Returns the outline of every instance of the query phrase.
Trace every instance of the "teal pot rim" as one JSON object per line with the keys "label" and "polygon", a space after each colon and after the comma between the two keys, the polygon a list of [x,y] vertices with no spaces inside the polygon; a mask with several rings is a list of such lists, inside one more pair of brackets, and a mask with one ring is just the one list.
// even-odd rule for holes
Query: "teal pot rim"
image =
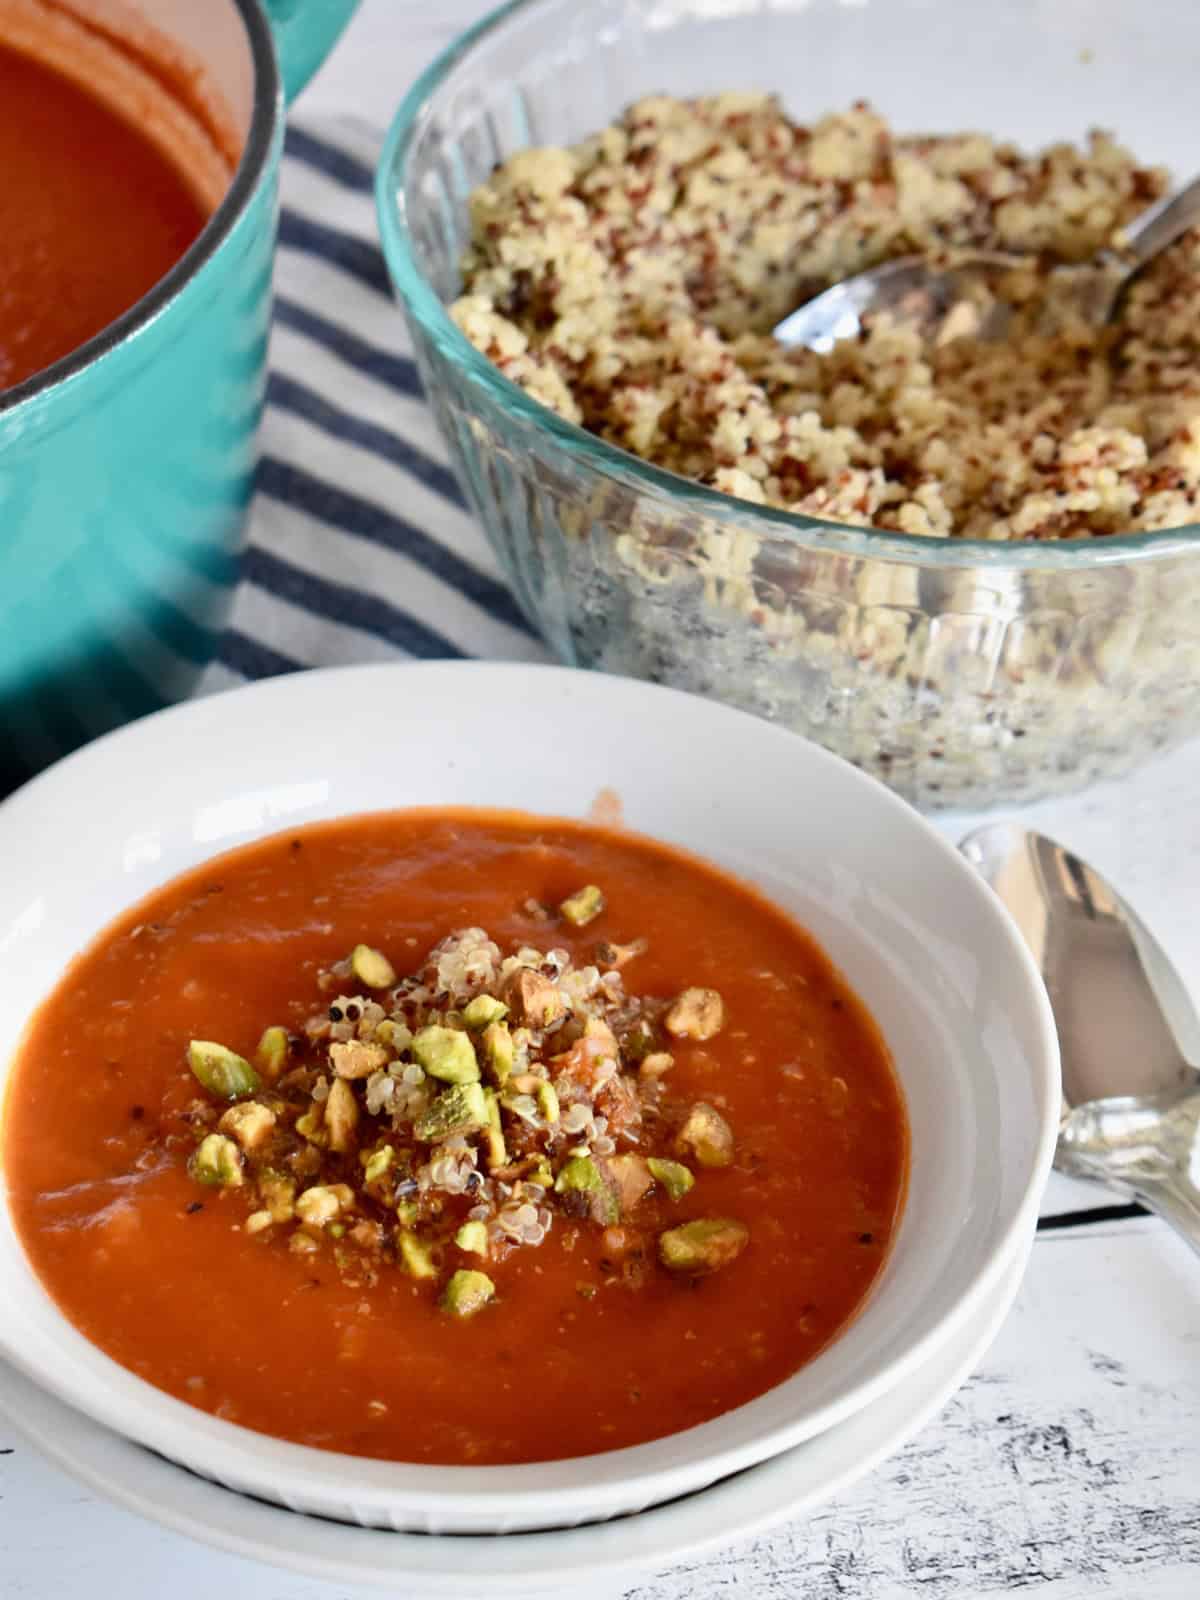
{"label": "teal pot rim", "polygon": [[462,334],[423,271],[413,248],[402,184],[409,158],[428,122],[430,101],[463,60],[505,25],[535,14],[548,0],[506,0],[458,36],[413,83],[394,114],[376,167],[375,196],[382,249],[396,293],[414,327],[485,404],[559,446],[569,460],[676,510],[737,531],[758,532],[766,543],[784,542],[853,559],[883,560],[953,573],[967,569],[978,575],[996,574],[1001,582],[1013,574],[1054,573],[1073,574],[1185,556],[1193,560],[1200,543],[1200,523],[1099,538],[1052,541],[1001,542],[971,538],[933,538],[834,522],[741,500],[652,464],[562,418],[507,377]]}
{"label": "teal pot rim", "polygon": [[63,358],[0,394],[0,425],[14,418],[14,414],[99,365],[169,308],[221,249],[243,215],[269,167],[283,112],[283,90],[270,26],[257,0],[233,0],[247,33],[254,76],[254,100],[249,128],[238,166],[226,194],[193,243],[169,271],[127,311]]}

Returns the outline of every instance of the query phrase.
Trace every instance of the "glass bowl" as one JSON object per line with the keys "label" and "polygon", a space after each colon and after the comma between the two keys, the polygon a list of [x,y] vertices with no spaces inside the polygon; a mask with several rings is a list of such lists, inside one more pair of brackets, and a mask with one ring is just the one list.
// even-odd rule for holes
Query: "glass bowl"
{"label": "glass bowl", "polygon": [[460,289],[458,265],[468,238],[467,197],[500,160],[526,145],[570,144],[603,127],[630,101],[651,92],[691,95],[738,87],[775,89],[791,114],[808,120],[864,97],[903,131],[983,130],[1028,144],[1083,137],[1093,124],[1109,125],[1140,158],[1189,177],[1196,160],[1187,118],[1193,60],[1200,52],[1200,10],[1183,0],[1157,5],[1153,24],[1123,0],[1090,0],[1088,6],[1014,0],[700,0],[515,0],[465,35],[422,76],[399,108],[382,154],[377,186],[383,245],[434,412],[466,491],[526,613],[562,661],[670,684],[745,708],[816,740],[927,809],[1025,801],[1123,772],[1200,729],[1200,527],[1073,542],[1013,544],[920,538],[831,523],[742,502],[650,465],[557,417],[500,374],[459,332],[445,310]]}

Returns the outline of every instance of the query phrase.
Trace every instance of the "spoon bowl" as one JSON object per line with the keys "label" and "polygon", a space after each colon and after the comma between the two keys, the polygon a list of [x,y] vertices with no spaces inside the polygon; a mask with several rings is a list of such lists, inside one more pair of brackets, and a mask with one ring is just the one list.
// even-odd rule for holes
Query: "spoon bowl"
{"label": "spoon bowl", "polygon": [[[963,337],[987,340],[1003,339],[1012,320],[1013,300],[1005,294],[1005,278],[1028,273],[1036,263],[1030,258],[1002,252],[957,252],[952,260],[940,263],[918,255],[894,259],[853,275],[812,298],[775,326],[774,336],[781,345],[827,353],[838,341],[859,336],[873,319],[884,316],[897,325],[913,327],[928,343],[941,344]],[[1149,263],[1200,219],[1200,177],[1175,194],[1155,203],[1122,231],[1116,249],[1104,251],[1092,261],[1060,266],[1052,273],[1042,308],[1051,326],[1082,325],[1100,327],[1118,317],[1130,286]]]}
{"label": "spoon bowl", "polygon": [[1010,824],[993,824],[970,834],[959,847],[993,889],[1017,924],[1044,979],[1059,1035],[1062,1065],[1063,1107],[1054,1165],[1071,1176],[1098,1180],[1137,1198],[1164,1217],[1200,1252],[1200,1074],[1192,1064],[1200,1038],[1200,1017],[1164,950],[1135,912],[1094,868],[1045,835]]}

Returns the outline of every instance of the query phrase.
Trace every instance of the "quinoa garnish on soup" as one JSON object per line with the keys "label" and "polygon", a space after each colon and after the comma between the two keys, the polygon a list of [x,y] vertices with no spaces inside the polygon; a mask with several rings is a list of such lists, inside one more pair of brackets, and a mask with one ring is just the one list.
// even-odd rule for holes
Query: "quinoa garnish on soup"
{"label": "quinoa garnish on soup", "polygon": [[711,1418],[783,1381],[826,1345],[855,1314],[884,1262],[903,1199],[908,1127],[887,1051],[869,1016],[808,935],[753,890],[700,861],[631,834],[505,812],[400,812],[318,825],[244,847],[166,886],[125,916],[78,959],[34,1020],[14,1073],[4,1126],[4,1160],[18,1232],[46,1288],[81,1331],[125,1366],[189,1403],[278,1437],[368,1456],[453,1464],[550,1460],[646,1441]]}

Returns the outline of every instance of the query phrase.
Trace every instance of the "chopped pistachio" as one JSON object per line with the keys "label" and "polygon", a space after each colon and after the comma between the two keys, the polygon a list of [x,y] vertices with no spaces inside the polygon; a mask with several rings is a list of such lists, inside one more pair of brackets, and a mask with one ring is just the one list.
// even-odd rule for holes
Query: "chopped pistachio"
{"label": "chopped pistachio", "polygon": [[389,1018],[385,1018],[375,1026],[375,1040],[399,1054],[408,1049],[412,1039],[411,1030],[404,1024]]}
{"label": "chopped pistachio", "polygon": [[622,1217],[631,1212],[654,1184],[647,1160],[636,1154],[628,1153],[608,1158],[606,1167],[616,1186],[617,1201]]}
{"label": "chopped pistachio", "polygon": [[651,1157],[646,1162],[651,1174],[663,1187],[672,1201],[678,1201],[691,1190],[695,1181],[694,1176],[688,1167],[680,1163],[667,1159]]}
{"label": "chopped pistachio", "polygon": [[396,981],[396,973],[391,963],[383,953],[361,942],[354,949],[350,958],[351,969],[355,977],[368,988],[383,989],[391,987]]}
{"label": "chopped pistachio", "polygon": [[399,1236],[398,1242],[401,1266],[414,1278],[423,1279],[435,1278],[438,1274],[438,1268],[434,1259],[431,1245],[406,1229]]}
{"label": "chopped pistachio", "polygon": [[535,1095],[542,1115],[546,1123],[551,1125],[558,1122],[560,1114],[559,1102],[556,1090],[548,1080],[538,1079],[535,1091]]}
{"label": "chopped pistachio", "polygon": [[432,1024],[419,1030],[413,1037],[411,1051],[415,1061],[431,1076],[448,1083],[460,1085],[479,1081],[480,1071],[473,1043],[465,1032]]}
{"label": "chopped pistachio", "polygon": [[644,1057],[639,1066],[639,1077],[647,1079],[654,1079],[662,1076],[674,1067],[674,1058],[671,1053],[664,1051],[655,1051]]}
{"label": "chopped pistachio", "polygon": [[718,991],[709,988],[689,987],[680,994],[666,1013],[663,1024],[667,1032],[676,1037],[705,1041],[717,1035],[724,1025],[725,1015],[723,999]]}
{"label": "chopped pistachio", "polygon": [[203,1087],[218,1097],[232,1101],[254,1093],[260,1088],[260,1080],[257,1073],[246,1060],[221,1044],[210,1041],[192,1040],[188,1048],[188,1057],[191,1070]]}
{"label": "chopped pistachio", "polygon": [[213,1133],[205,1137],[191,1156],[189,1163],[189,1172],[195,1180],[212,1186],[237,1187],[244,1183],[241,1151],[233,1140],[223,1134]]}
{"label": "chopped pistachio", "polygon": [[490,1078],[499,1086],[503,1086],[512,1071],[514,1062],[514,1047],[512,1037],[506,1022],[496,1021],[487,1026],[482,1035],[485,1065]]}
{"label": "chopped pistachio", "polygon": [[376,1182],[387,1174],[395,1162],[396,1153],[392,1145],[386,1144],[368,1155],[364,1165],[364,1183],[369,1184]]}
{"label": "chopped pistachio", "polygon": [[749,1232],[741,1222],[729,1219],[698,1219],[665,1231],[658,1238],[658,1252],[661,1263],[668,1271],[695,1276],[715,1272],[733,1261],[749,1241]]}
{"label": "chopped pistachio", "polygon": [[546,1156],[539,1153],[534,1164],[523,1176],[526,1183],[536,1184],[546,1190],[552,1189],[555,1181],[553,1171]]}
{"label": "chopped pistachio", "polygon": [[584,1195],[594,1219],[605,1224],[618,1222],[619,1208],[615,1194],[591,1156],[572,1155],[560,1170],[554,1184],[554,1192],[565,1197],[574,1193]]}
{"label": "chopped pistachio", "polygon": [[286,1065],[289,1052],[289,1037],[286,1029],[281,1026],[270,1026],[265,1029],[256,1047],[255,1060],[263,1075],[270,1081],[275,1081],[280,1077]]}
{"label": "chopped pistachio", "polygon": [[484,1256],[488,1255],[488,1234],[486,1224],[481,1220],[476,1219],[463,1224],[458,1230],[455,1236],[455,1244],[461,1249],[466,1252]]}
{"label": "chopped pistachio", "polygon": [[509,1008],[504,1002],[488,994],[480,994],[471,1000],[463,1010],[461,1016],[463,1024],[472,1031],[480,1031],[492,1024],[500,1021],[507,1016]]}
{"label": "chopped pistachio", "polygon": [[476,1132],[488,1125],[488,1110],[482,1087],[477,1083],[455,1084],[440,1094],[414,1124],[414,1136],[423,1142],[432,1142],[446,1138],[453,1134]]}
{"label": "chopped pistachio", "polygon": [[553,981],[529,967],[520,967],[507,980],[506,993],[514,1019],[533,1028],[544,1029],[561,1017],[565,1009],[564,1001]]}
{"label": "chopped pistachio", "polygon": [[354,1131],[359,1119],[359,1109],[353,1090],[348,1082],[339,1077],[333,1082],[325,1103],[325,1125],[328,1132],[330,1149],[336,1152],[343,1153],[351,1149],[354,1139]]}
{"label": "chopped pistachio", "polygon": [[339,1222],[328,1224],[327,1231],[332,1238],[336,1239],[340,1239],[344,1237],[346,1233],[345,1225]]}
{"label": "chopped pistachio", "polygon": [[699,1165],[706,1168],[726,1167],[732,1164],[734,1157],[734,1141],[732,1131],[728,1123],[715,1108],[704,1102],[697,1102],[690,1110],[675,1139],[675,1149],[678,1154],[692,1156]]}
{"label": "chopped pistachio", "polygon": [[295,1131],[311,1143],[321,1146],[327,1145],[328,1137],[324,1129],[324,1110],[323,1105],[315,1103],[307,1111],[298,1118],[295,1124]]}
{"label": "chopped pistachio", "polygon": [[443,1309],[456,1317],[469,1317],[481,1310],[495,1296],[495,1287],[492,1281],[486,1274],[473,1270],[458,1269],[452,1276],[446,1288],[442,1301]]}
{"label": "chopped pistachio", "polygon": [[364,1079],[386,1066],[389,1059],[387,1049],[380,1043],[351,1040],[335,1042],[330,1046],[329,1057],[335,1073],[339,1079],[356,1080]]}
{"label": "chopped pistachio", "polygon": [[498,1094],[493,1088],[484,1089],[484,1097],[487,1115],[487,1124],[483,1131],[486,1150],[487,1165],[492,1169],[503,1167],[507,1162],[507,1150],[502,1127]]}
{"label": "chopped pistachio", "polygon": [[246,1219],[243,1230],[248,1234],[253,1235],[263,1231],[272,1225],[275,1220],[269,1210],[263,1209],[251,1213]]}
{"label": "chopped pistachio", "polygon": [[268,1141],[276,1125],[276,1115],[270,1108],[255,1101],[250,1101],[231,1106],[222,1116],[218,1124],[219,1130],[233,1137],[245,1152],[249,1153],[258,1149]]}
{"label": "chopped pistachio", "polygon": [[409,1200],[401,1200],[396,1203],[395,1210],[398,1221],[405,1227],[410,1227],[418,1221],[420,1214],[420,1207],[416,1202]]}
{"label": "chopped pistachio", "polygon": [[291,1220],[294,1214],[295,1181],[291,1178],[275,1171],[266,1171],[259,1174],[257,1181],[260,1196],[273,1221],[281,1223]]}
{"label": "chopped pistachio", "polygon": [[560,903],[559,910],[564,919],[576,927],[583,927],[590,923],[604,911],[606,903],[603,893],[599,887],[590,883]]}
{"label": "chopped pistachio", "polygon": [[302,1222],[312,1225],[323,1225],[336,1219],[342,1209],[342,1202],[334,1186],[313,1186],[303,1192],[295,1201],[295,1210]]}

